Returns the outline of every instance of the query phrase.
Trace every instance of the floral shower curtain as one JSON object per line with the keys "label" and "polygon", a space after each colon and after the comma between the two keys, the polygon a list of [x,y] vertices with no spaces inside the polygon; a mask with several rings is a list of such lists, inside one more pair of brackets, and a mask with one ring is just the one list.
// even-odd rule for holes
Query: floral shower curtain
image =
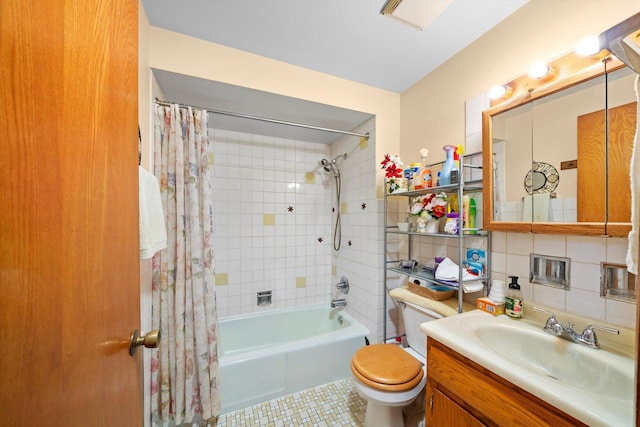
{"label": "floral shower curtain", "polygon": [[167,227],[168,247],[155,255],[152,264],[152,329],[160,329],[162,336],[160,347],[153,352],[151,363],[151,417],[154,425],[180,425],[218,416],[220,408],[218,384],[217,327],[213,273],[213,232],[211,194],[208,166],[207,111],[173,106],[156,105],[154,140],[154,174],[159,180]]}

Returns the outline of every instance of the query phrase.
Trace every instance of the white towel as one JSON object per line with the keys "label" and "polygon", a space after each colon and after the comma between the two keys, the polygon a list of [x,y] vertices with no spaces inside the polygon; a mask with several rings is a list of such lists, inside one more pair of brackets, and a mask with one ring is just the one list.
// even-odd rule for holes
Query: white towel
{"label": "white towel", "polygon": [[522,216],[522,221],[527,222],[532,222],[532,218],[534,222],[549,222],[550,204],[550,193],[539,193],[541,194],[528,195],[524,197],[524,200]]}
{"label": "white towel", "polygon": [[482,282],[476,281],[472,281],[474,282],[464,282],[463,285],[463,292],[466,293],[470,293],[482,291],[484,289],[484,285]]}
{"label": "white towel", "polygon": [[148,172],[143,168],[139,166],[139,221],[140,243],[140,259],[150,258],[158,251],[167,247],[167,236],[159,185],[156,177]]}
{"label": "white towel", "polygon": [[[435,277],[437,280],[452,281],[458,282],[459,276],[459,267],[457,264],[447,257],[439,264],[436,270]],[[467,281],[477,279],[478,277],[470,273],[465,269],[463,269],[463,281]]]}
{"label": "white towel", "polygon": [[635,178],[635,174],[640,172],[640,143],[639,139],[640,129],[640,75],[636,77],[636,97],[638,101],[637,106],[637,115],[636,130],[634,140],[634,144],[630,167],[631,207],[631,215],[632,229],[628,236],[628,248],[626,260],[627,270],[633,274],[637,274],[638,268],[637,264],[638,258],[638,240],[640,236],[638,230],[640,226],[640,183]]}

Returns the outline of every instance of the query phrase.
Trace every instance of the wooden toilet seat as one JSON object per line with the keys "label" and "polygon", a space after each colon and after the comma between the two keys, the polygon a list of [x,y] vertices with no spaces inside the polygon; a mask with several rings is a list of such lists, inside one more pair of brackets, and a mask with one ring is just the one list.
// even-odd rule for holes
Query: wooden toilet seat
{"label": "wooden toilet seat", "polygon": [[419,384],[424,375],[421,363],[398,346],[393,344],[373,344],[359,349],[354,355],[351,361],[351,370],[356,378],[368,386],[381,391],[404,391],[412,389]]}

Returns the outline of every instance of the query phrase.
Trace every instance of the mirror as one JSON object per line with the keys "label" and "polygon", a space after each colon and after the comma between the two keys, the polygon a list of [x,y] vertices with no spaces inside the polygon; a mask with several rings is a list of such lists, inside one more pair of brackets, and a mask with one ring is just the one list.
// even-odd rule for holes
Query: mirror
{"label": "mirror", "polygon": [[[584,125],[584,116],[590,117],[593,111],[604,111],[606,103],[606,78],[604,74],[604,63],[597,64],[600,75],[532,102],[533,154],[533,163],[544,162],[554,169],[550,174],[558,179],[555,188],[548,188],[533,197],[530,203],[533,212],[527,219],[536,223],[605,223],[605,190],[599,185],[605,181],[606,170],[604,161],[606,153],[606,140],[603,122],[597,120],[591,121],[589,127]],[[604,235],[604,225],[598,225],[598,232]]]}
{"label": "mirror", "polygon": [[484,157],[483,174],[485,184],[484,227],[490,230],[569,234],[626,236],[630,228],[629,168],[636,114],[634,80],[635,73],[604,51],[597,56],[585,58],[570,53],[549,64],[558,79],[554,81],[538,81],[524,76],[509,83],[510,88],[520,89],[520,94],[494,106],[483,113],[483,152],[493,154]]}

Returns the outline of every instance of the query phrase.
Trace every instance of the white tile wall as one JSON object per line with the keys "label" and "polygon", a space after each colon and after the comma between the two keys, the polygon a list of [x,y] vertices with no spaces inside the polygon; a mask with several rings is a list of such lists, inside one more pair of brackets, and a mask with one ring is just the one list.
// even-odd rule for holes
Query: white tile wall
{"label": "white tile wall", "polygon": [[[329,147],[325,145],[215,129],[209,129],[210,151],[213,155],[212,179],[214,220],[214,250],[218,314],[220,318],[262,310],[317,303],[327,301],[331,256],[329,233],[330,227],[330,189],[324,175],[318,165],[320,159],[330,156]],[[257,307],[257,291],[273,291],[272,306]]]}
{"label": "white tile wall", "polygon": [[[505,279],[510,275],[517,275],[526,301],[546,306],[596,320],[635,329],[636,304],[603,299],[600,295],[600,261],[625,264],[627,238],[615,238],[515,233],[493,232],[492,275],[496,279]],[[529,282],[529,253],[566,257],[570,258],[570,290],[567,291]]]}
{"label": "white tile wall", "polygon": [[[381,341],[381,280],[382,238],[381,225],[382,205],[375,196],[375,146],[374,123],[373,118],[354,132],[371,133],[370,139],[362,144],[359,137],[345,136],[331,146],[216,129],[209,129],[210,148],[214,161],[212,178],[213,182],[215,273],[219,281],[216,287],[219,318],[277,308],[324,303],[329,304],[332,298],[346,297],[348,304],[346,310],[371,330],[370,341]],[[339,162],[341,177],[341,206],[336,205],[335,179],[318,165],[322,158],[330,159],[342,153],[348,153],[348,159]],[[333,238],[336,215],[331,209],[341,209],[342,238],[340,252],[333,251]],[[272,305],[259,308],[256,303],[256,292],[264,290],[273,290]],[[335,285],[344,274],[352,286],[348,295],[339,295]],[[273,215],[274,225],[265,224],[265,215]],[[222,283],[224,275],[229,279]]]}

